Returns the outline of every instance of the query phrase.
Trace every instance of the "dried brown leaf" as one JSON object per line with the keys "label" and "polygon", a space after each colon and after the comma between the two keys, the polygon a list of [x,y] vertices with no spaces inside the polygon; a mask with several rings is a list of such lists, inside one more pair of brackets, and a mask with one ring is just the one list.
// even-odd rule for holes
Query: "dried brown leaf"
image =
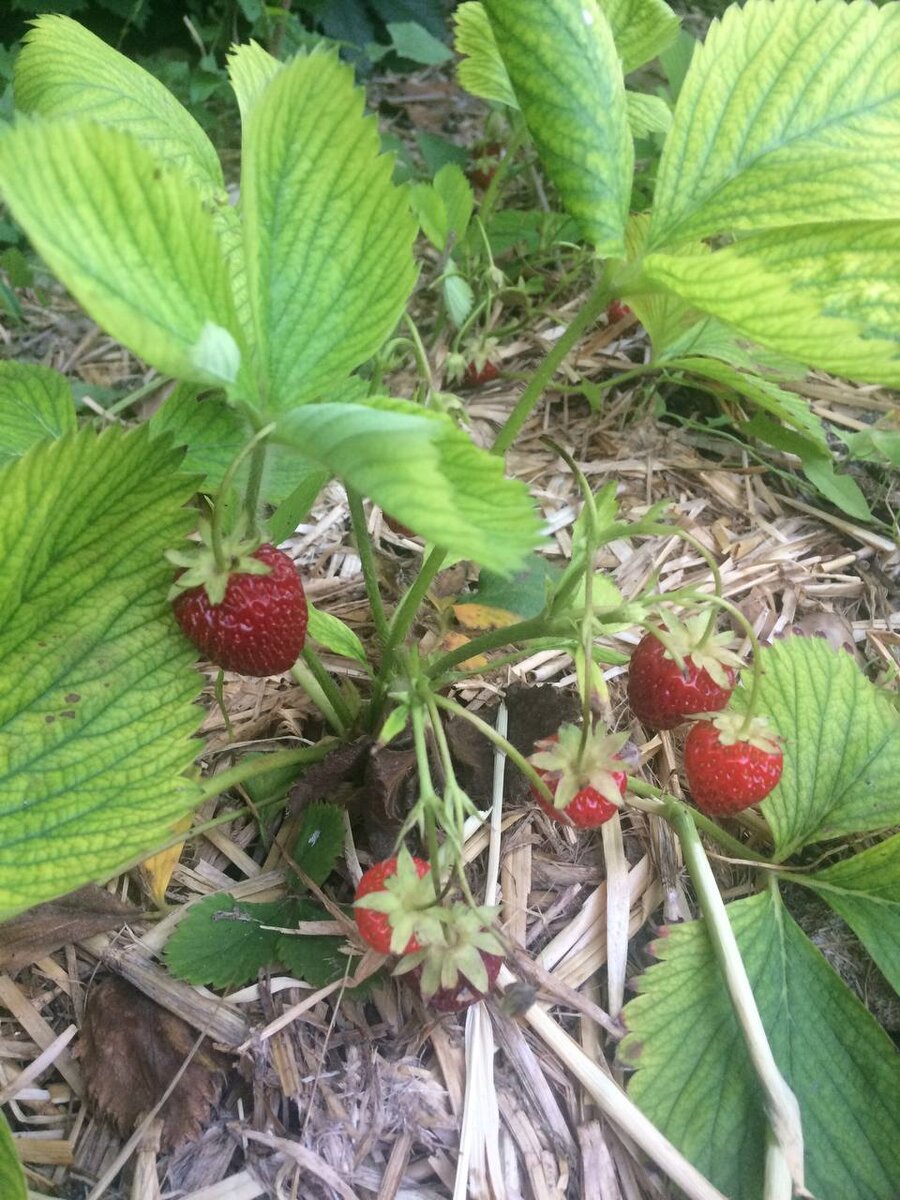
{"label": "dried brown leaf", "polygon": [[[116,1127],[123,1136],[129,1136],[141,1117],[157,1103],[188,1056],[197,1037],[191,1027],[118,977],[106,978],[89,992],[79,1050],[88,1097],[100,1116]],[[207,1123],[210,1111],[217,1102],[223,1085],[224,1057],[203,1042],[158,1114],[163,1121],[162,1146],[169,1149],[198,1136]]]}
{"label": "dried brown leaf", "polygon": [[96,885],[88,885],[68,895],[39,905],[20,915],[0,924],[0,968],[12,972],[47,956],[66,945],[78,942],[134,920],[141,915],[141,910],[125,903]]}

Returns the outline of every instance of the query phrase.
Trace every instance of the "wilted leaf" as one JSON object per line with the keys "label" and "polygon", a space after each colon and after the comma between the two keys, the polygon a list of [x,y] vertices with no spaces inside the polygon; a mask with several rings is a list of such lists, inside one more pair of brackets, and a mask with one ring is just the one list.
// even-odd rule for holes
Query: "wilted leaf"
{"label": "wilted leaf", "polygon": [[141,916],[141,910],[122,901],[97,885],[91,884],[59,899],[38,905],[0,925],[0,968],[12,972],[51,954],[60,948],[125,924]]}
{"label": "wilted leaf", "polygon": [[[130,1135],[139,1119],[157,1103],[188,1056],[196,1040],[196,1033],[190,1026],[121,979],[113,976],[95,985],[88,994],[79,1050],[88,1098],[102,1118],[110,1122],[124,1138]],[[226,1060],[205,1041],[199,1048],[158,1115],[163,1122],[162,1143],[167,1149],[199,1135],[208,1122],[210,1111],[220,1097]]]}

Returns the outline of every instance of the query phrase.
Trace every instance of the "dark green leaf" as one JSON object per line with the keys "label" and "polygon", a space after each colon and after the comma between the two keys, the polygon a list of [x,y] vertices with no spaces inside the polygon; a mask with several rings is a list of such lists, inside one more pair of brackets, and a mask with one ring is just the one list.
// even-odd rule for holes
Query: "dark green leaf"
{"label": "dark green leaf", "polygon": [[317,885],[321,885],[332,871],[342,848],[345,830],[343,815],[340,809],[330,803],[318,803],[309,806],[305,811],[298,836],[293,851],[293,858],[297,864]]}
{"label": "dark green leaf", "polygon": [[278,960],[279,933],[261,926],[292,927],[298,918],[298,901],[289,898],[267,903],[241,903],[228,894],[206,897],[193,906],[165,945],[164,958],[172,974],[193,984],[225,988],[241,986],[255,980],[260,970]]}

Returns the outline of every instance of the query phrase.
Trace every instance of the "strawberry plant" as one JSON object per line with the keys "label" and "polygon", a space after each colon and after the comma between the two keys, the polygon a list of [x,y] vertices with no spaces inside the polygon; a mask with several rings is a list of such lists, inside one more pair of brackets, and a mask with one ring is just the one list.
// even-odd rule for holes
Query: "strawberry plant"
{"label": "strawberry plant", "polygon": [[[385,964],[438,1012],[456,1012],[507,986],[509,939],[497,926],[496,895],[475,898],[464,846],[485,817],[466,790],[448,730],[452,718],[483,735],[529,782],[538,821],[603,844],[610,896],[627,873],[622,822],[665,822],[683,858],[701,917],[661,937],[637,998],[624,1007],[620,1062],[633,1071],[626,1091],[592,1063],[538,1005],[524,1016],[571,1066],[605,1116],[691,1197],[779,1200],[812,1192],[826,1200],[887,1200],[900,1167],[889,1115],[898,1080],[883,1033],[794,923],[783,898],[787,886],[812,890],[847,921],[888,979],[900,980],[896,835],[820,866],[836,838],[881,836],[900,822],[898,711],[846,655],[808,638],[761,647],[752,624],[727,598],[716,559],[657,504],[623,521],[612,481],[595,492],[569,452],[546,439],[582,493],[567,564],[552,573],[539,555],[543,530],[525,485],[507,476],[504,456],[580,335],[626,303],[649,334],[653,358],[625,373],[692,377],[756,415],[742,423],[750,436],[789,437],[813,483],[849,511],[861,504],[851,479],[834,472],[823,425],[785,384],[798,363],[888,385],[897,383],[897,224],[883,215],[897,171],[882,146],[900,130],[891,74],[898,38],[895,8],[825,0],[751,0],[716,24],[685,70],[676,104],[626,88],[628,76],[672,44],[679,22],[663,0],[488,0],[460,5],[455,18],[463,84],[507,111],[506,150],[479,203],[457,164],[410,188],[397,185],[350,69],[322,48],[281,62],[254,43],[232,48],[228,72],[242,118],[240,198],[231,204],[215,146],[163,85],[68,18],[41,17],[16,64],[16,122],[0,134],[0,195],[47,264],[96,322],[175,386],[150,422],[78,422],[67,381],[43,368],[0,363],[0,486],[4,628],[0,632],[0,911],[5,917],[94,879],[108,879],[184,833],[176,824],[204,801],[244,784],[256,811],[284,803],[284,786],[254,797],[253,782],[405,740],[415,782],[390,852],[331,880],[346,831],[341,813],[325,805],[285,853],[299,881],[286,898],[250,904],[225,893],[199,901],[179,924],[163,952],[170,971],[196,985],[239,986],[276,963],[327,990]],[[529,298],[495,263],[490,222],[520,151],[536,156],[589,251],[591,294],[529,378],[489,451],[467,436],[464,404],[435,384],[434,358],[407,309],[417,276],[413,245],[421,227],[447,377],[482,383],[498,343],[504,298]],[[197,648],[220,673],[290,674],[315,707],[317,743],[238,760],[207,779],[194,768],[202,675],[194,669]],[[460,701],[458,685],[550,647],[572,659],[581,714],[524,754],[492,723]],[[284,543],[332,479],[344,486],[373,630],[369,646],[344,622],[310,604]],[[595,567],[599,551],[627,539],[679,538],[709,564],[707,587],[648,587],[627,597]],[[480,586],[504,619],[452,644],[412,636],[437,573],[452,557],[491,570]],[[385,601],[367,504],[423,540],[424,556],[392,607]],[[643,777],[640,752],[623,727],[633,719],[657,731],[693,722],[672,762],[689,800]],[[753,894],[725,905],[700,835],[753,872]],[[635,138],[662,141],[650,211],[633,213]],[[757,804],[771,840],[757,851],[718,821]],[[397,355],[412,355],[418,373],[410,396],[392,396],[384,382]],[[606,940],[627,947],[629,908],[609,901]],[[628,712],[614,707],[608,670],[628,669]],[[353,661],[356,679],[337,682],[321,652]],[[611,1026],[622,1007],[624,975],[609,984]],[[750,657],[716,626],[723,615],[735,624]],[[612,637],[640,630],[630,662]],[[10,1159],[0,1124],[0,1179]]]}

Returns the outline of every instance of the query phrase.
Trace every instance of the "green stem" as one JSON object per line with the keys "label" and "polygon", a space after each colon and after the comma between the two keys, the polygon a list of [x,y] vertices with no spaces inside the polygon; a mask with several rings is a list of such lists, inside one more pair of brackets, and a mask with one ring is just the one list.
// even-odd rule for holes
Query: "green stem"
{"label": "green stem", "polygon": [[545,616],[541,615],[503,628],[489,631],[445,654],[431,664],[428,669],[428,676],[433,681],[441,680],[458,663],[490,650],[536,638],[550,638],[556,635],[563,635],[572,631],[572,619],[549,621]]}
{"label": "green stem", "polygon": [[304,647],[298,660],[292,668],[292,673],[297,681],[307,693],[339,738],[344,738],[352,722],[352,717],[338,688],[314,652],[308,647]]}
{"label": "green stem", "polygon": [[511,167],[515,153],[527,137],[527,128],[521,119],[513,125],[512,132],[506,147],[506,152],[501,158],[484,194],[479,210],[479,217],[486,228],[490,220],[500,195],[500,190]]}
{"label": "green stem", "polygon": [[419,780],[419,802],[422,808],[425,836],[431,864],[431,874],[437,903],[442,901],[441,867],[435,813],[438,798],[433,785],[428,755],[425,728],[424,712],[419,704],[413,704],[411,711],[415,750]]}
{"label": "green stem", "polygon": [[261,490],[267,451],[267,443],[263,440],[259,440],[254,444],[251,456],[249,472],[243,505],[247,520],[248,532],[256,529]]}
{"label": "green stem", "polygon": [[[771,861],[731,835],[699,811],[689,810],[695,824],[732,856],[741,859],[757,862],[762,866],[772,867]],[[682,801],[652,784],[629,776],[629,790],[639,796],[651,798],[659,802],[655,812],[668,819],[676,808],[686,808]]]}
{"label": "green stem", "polygon": [[492,726],[463,706],[448,698],[435,693],[433,700],[436,706],[467,721],[503,752],[526,777],[549,804],[553,805],[554,801],[552,794],[544,781],[535,769],[517,749]]}
{"label": "green stem", "polygon": [[[269,424],[258,431],[250,441],[245,445],[228,466],[217,492],[211,522],[210,540],[217,568],[226,573],[230,565],[224,552],[222,525],[228,494],[240,466],[248,454],[252,454],[251,467],[251,480],[254,474],[254,466],[258,452],[263,452],[257,483],[257,495],[265,456],[265,440],[274,428],[274,424]],[[250,528],[255,530],[255,511]]]}
{"label": "green stem", "polygon": [[321,761],[337,745],[332,739],[324,739],[314,746],[297,748],[269,753],[257,758],[246,758],[236,766],[207,778],[200,786],[197,802],[197,806],[233,787],[244,783],[251,779],[269,772],[293,765],[308,765]]}
{"label": "green stem", "polygon": [[634,379],[659,370],[658,363],[652,362],[651,363],[641,364],[611,377],[600,383],[600,391],[605,392]]}
{"label": "green stem", "polygon": [[557,369],[570,351],[606,307],[613,296],[605,272],[597,282],[584,304],[535,372],[512,412],[498,433],[492,449],[495,454],[503,454],[513,443],[538,402]]}
{"label": "green stem", "polygon": [[377,637],[381,646],[386,645],[388,634],[388,626],[379,588],[377,571],[372,544],[368,531],[362,499],[358,492],[348,486],[346,492],[348,498],[350,514],[363,574],[365,588],[371,611]]}
{"label": "green stem", "polygon": [[680,840],[685,861],[699,901],[707,932],[724,978],[752,1064],[762,1088],[768,1119],[787,1170],[772,1170],[771,1177],[779,1182],[765,1192],[764,1200],[791,1200],[791,1177],[801,1192],[803,1187],[803,1141],[799,1104],[776,1064],[726,909],[704,850],[691,813],[679,805],[671,813],[669,819]]}
{"label": "green stem", "polygon": [[402,319],[409,330],[412,344],[420,375],[424,378],[430,389],[434,389],[433,377],[430,363],[423,343],[417,327],[411,316],[407,312]]}

